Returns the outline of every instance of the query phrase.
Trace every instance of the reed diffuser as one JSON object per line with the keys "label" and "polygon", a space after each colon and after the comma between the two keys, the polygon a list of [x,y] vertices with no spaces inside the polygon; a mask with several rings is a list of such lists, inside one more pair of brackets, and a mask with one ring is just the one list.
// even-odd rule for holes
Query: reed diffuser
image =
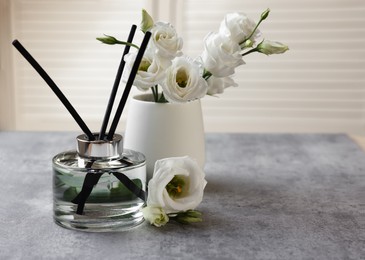
{"label": "reed diffuser", "polygon": [[64,105],[84,133],[77,137],[77,150],[62,152],[53,157],[53,208],[55,222],[63,227],[72,229],[97,232],[125,230],[143,223],[143,216],[140,210],[145,205],[146,193],[146,173],[145,158],[143,154],[137,151],[123,149],[123,137],[115,132],[146,48],[152,33],[146,32],[131,71],[108,132],[106,131],[124,67],[124,56],[128,53],[134,37],[136,26],[132,25],[116,76],[100,131],[96,133],[91,132],[85,123],[69,101],[51,78],[17,39],[12,42],[14,46],[41,76]]}

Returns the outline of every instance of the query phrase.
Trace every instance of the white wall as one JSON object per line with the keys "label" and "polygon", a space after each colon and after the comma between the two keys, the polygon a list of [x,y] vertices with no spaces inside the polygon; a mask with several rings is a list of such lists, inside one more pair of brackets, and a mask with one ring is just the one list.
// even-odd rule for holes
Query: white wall
{"label": "white wall", "polygon": [[[202,50],[202,41],[207,32],[216,30],[225,13],[232,11],[243,11],[256,20],[262,11],[270,6],[272,14],[260,27],[267,39],[278,40],[289,44],[290,50],[287,54],[267,57],[256,53],[244,59],[247,64],[238,69],[235,78],[240,87],[228,89],[218,98],[207,97],[203,99],[203,107],[206,131],[239,132],[332,132],[365,133],[365,51],[363,47],[365,42],[365,2],[361,0],[319,0],[315,1],[269,0],[258,1],[238,0],[213,1],[199,0],[118,1],[114,0],[84,0],[72,1],[50,0],[13,0],[11,4],[11,13],[0,17],[2,36],[5,29],[9,39],[18,38],[47,71],[74,105],[91,129],[98,131],[121,54],[119,47],[102,45],[94,39],[104,33],[126,38],[131,24],[139,24],[141,7],[145,7],[158,19],[171,21],[184,38],[184,51],[195,58]],[[76,124],[44,82],[14,49],[10,48],[1,37],[1,101],[0,129],[33,130],[79,130]],[[14,57],[14,79],[11,70],[3,65],[5,61],[11,62],[9,50]],[[3,116],[4,102],[8,103],[14,116]],[[1,11],[6,10],[9,0],[0,0]],[[120,124],[120,130],[124,129],[125,113]],[[4,26],[8,19],[12,22]]]}

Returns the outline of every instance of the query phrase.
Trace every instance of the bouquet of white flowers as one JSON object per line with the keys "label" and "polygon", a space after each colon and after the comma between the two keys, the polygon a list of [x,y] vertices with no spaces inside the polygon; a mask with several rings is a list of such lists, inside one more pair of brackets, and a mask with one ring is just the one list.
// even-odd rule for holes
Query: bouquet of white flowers
{"label": "bouquet of white flowers", "polygon": [[[235,68],[245,63],[242,57],[254,52],[262,53],[267,55],[283,53],[289,49],[283,43],[266,40],[260,40],[262,35],[258,28],[261,22],[268,17],[270,10],[268,9],[261,14],[259,22],[255,22],[242,13],[228,13],[222,21],[218,32],[211,32],[204,38],[204,49],[201,55],[195,59],[190,58],[182,53],[183,41],[174,28],[170,23],[160,22],[155,23],[146,10],[142,10],[141,32],[151,31],[152,36],[137,73],[134,84],[139,90],[144,91],[151,89],[155,102],[173,102],[182,103],[201,98],[207,94],[212,95],[223,93],[226,87],[237,86],[232,77],[235,72]],[[126,70],[122,77],[124,81],[130,73],[136,57],[136,52],[125,55]],[[96,38],[105,44],[128,44],[111,36]],[[161,85],[162,91],[158,92]],[[139,48],[132,44],[128,45]]]}
{"label": "bouquet of white flowers", "polygon": [[[151,38],[137,70],[133,85],[142,91],[152,90],[154,101],[163,103],[168,102],[183,103],[204,97],[206,95],[214,95],[223,93],[225,88],[237,85],[233,79],[235,68],[245,63],[242,57],[256,51],[267,55],[283,53],[289,49],[282,43],[265,40],[260,40],[262,33],[258,30],[259,24],[269,16],[269,9],[261,14],[260,20],[257,24],[242,13],[228,13],[220,25],[219,32],[211,32],[204,38],[204,49],[201,55],[195,59],[190,58],[182,53],[183,41],[171,24],[162,22],[154,22],[151,16],[143,9],[142,14],[141,31],[146,34],[151,32]],[[202,222],[201,213],[194,209],[202,202],[204,189],[206,185],[205,174],[195,160],[186,156],[167,158],[156,161],[153,176],[148,185],[148,193],[147,206],[142,211],[145,219],[155,226],[163,226],[171,219],[184,223]],[[124,56],[121,64],[126,68],[122,77],[124,81],[128,81],[128,75],[132,74],[135,61],[137,56],[137,52],[130,52]],[[96,38],[106,44],[122,44],[131,47],[140,48],[129,41],[125,42],[121,41],[112,36]],[[134,34],[135,26],[131,33]],[[160,86],[163,91],[158,91]]]}

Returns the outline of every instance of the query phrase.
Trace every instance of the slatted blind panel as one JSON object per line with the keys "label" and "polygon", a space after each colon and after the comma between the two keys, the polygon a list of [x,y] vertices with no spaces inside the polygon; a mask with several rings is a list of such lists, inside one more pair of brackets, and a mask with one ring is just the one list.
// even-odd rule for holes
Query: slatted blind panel
{"label": "slatted blind panel", "polygon": [[[246,64],[237,69],[235,79],[240,87],[227,89],[219,98],[207,97],[203,99],[203,106],[206,131],[273,132],[338,132],[365,133],[365,49],[365,2],[361,0],[315,0],[302,1],[280,0],[232,0],[218,1],[196,0],[146,1],[151,9],[159,10],[160,14],[164,4],[168,4],[167,12],[173,12],[176,27],[184,38],[184,51],[192,57],[199,55],[203,48],[203,38],[210,31],[216,31],[225,14],[232,11],[243,11],[257,21],[261,12],[269,6],[272,11],[268,19],[260,27],[267,39],[282,41],[290,46],[290,51],[283,55],[269,56],[253,54],[245,58]],[[50,0],[13,0],[13,24],[14,38],[18,38],[42,65],[70,99],[92,130],[98,130],[100,125],[122,51],[116,47],[102,45],[93,39],[104,33],[126,38],[131,24],[140,22],[140,11],[145,1],[109,0],[82,0],[72,1]],[[15,65],[17,130],[78,130],[77,126],[54,95],[29,65],[18,54],[14,53]],[[121,123],[122,128],[125,114]]]}
{"label": "slatted blind panel", "polygon": [[[92,131],[98,131],[100,127],[123,49],[120,47],[101,44],[95,38],[106,34],[115,35],[122,39],[127,39],[131,24],[140,24],[140,17],[143,1],[114,0],[83,0],[73,1],[47,0],[14,0],[13,5],[13,15],[14,37],[18,39],[36,59],[61,89],[85,121]],[[17,97],[17,129],[24,130],[79,130],[77,125],[61,103],[46,84],[20,54],[14,51]],[[142,38],[142,34],[137,32],[135,39],[138,44]],[[120,87],[121,92],[124,87],[122,83]],[[123,124],[126,115],[124,114],[122,120]]]}
{"label": "slatted blind panel", "polygon": [[361,0],[311,0],[303,1],[281,0],[259,1],[243,0],[207,1],[184,0],[183,32],[185,49],[192,56],[198,56],[203,49],[202,40],[208,31],[217,31],[221,20],[227,12],[242,11],[257,21],[261,12],[270,6],[271,12],[268,18],[260,27],[266,39],[282,41],[290,46],[290,51],[282,55],[269,56],[254,54],[245,57],[246,64],[236,70],[235,80],[240,87],[227,89],[225,93],[218,98],[204,98],[203,103],[206,129],[217,131],[270,132],[275,131],[286,132],[342,132],[365,133],[365,125],[365,2]]}

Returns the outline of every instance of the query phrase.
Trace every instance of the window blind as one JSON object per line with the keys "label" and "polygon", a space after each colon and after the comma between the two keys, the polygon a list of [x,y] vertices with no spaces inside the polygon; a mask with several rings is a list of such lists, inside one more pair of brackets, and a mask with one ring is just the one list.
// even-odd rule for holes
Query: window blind
{"label": "window blind", "polygon": [[365,2],[360,0],[341,1],[324,0],[294,1],[286,0],[264,1],[230,0],[224,1],[204,1],[184,0],[183,32],[186,50],[193,56],[199,55],[203,47],[202,41],[208,30],[217,31],[221,20],[227,12],[241,11],[258,22],[260,13],[270,6],[271,12],[267,20],[259,27],[266,39],[277,40],[289,45],[290,51],[282,55],[269,56],[253,54],[245,57],[246,64],[236,70],[235,80],[240,87],[227,89],[219,98],[204,98],[203,103],[206,128],[217,131],[264,132],[347,132],[364,133],[365,129],[365,52],[363,47],[365,42]]}
{"label": "window blind", "polygon": [[[227,12],[242,11],[257,21],[261,12],[270,6],[271,12],[267,20],[260,27],[266,39],[277,40],[289,45],[290,51],[282,55],[269,56],[253,54],[245,58],[246,64],[236,69],[235,80],[240,87],[226,89],[225,93],[217,97],[205,97],[202,101],[206,131],[243,132],[334,132],[365,133],[365,51],[363,47],[365,42],[365,2],[361,0],[310,0],[301,2],[286,0],[257,1],[239,0],[211,1],[201,0],[170,1],[167,9],[158,9],[150,0],[148,6],[160,11],[175,12],[174,19],[175,26],[184,40],[184,52],[195,58],[203,49],[203,40],[208,31],[217,31],[221,20]],[[144,1],[80,0],[76,1],[44,0],[14,0],[12,4],[12,22],[14,38],[18,38],[49,73],[92,129],[99,130],[122,50],[115,46],[102,45],[94,39],[104,33],[126,38],[131,24],[140,22],[140,10],[145,6]],[[51,91],[23,58],[14,52],[16,97],[16,128],[20,130],[77,130],[78,127]],[[152,2],[158,5],[165,5],[163,0]],[[122,129],[126,116],[125,112],[120,125]]]}
{"label": "window blind", "polygon": [[[124,47],[104,45],[94,38],[108,34],[123,39],[127,39],[131,25],[140,23],[140,14],[143,7],[143,1],[121,1],[103,0],[65,1],[51,0],[43,1],[29,0],[25,1],[15,0],[13,4],[13,18],[14,34],[47,72],[70,101],[92,131],[99,131],[110,93]],[[46,84],[22,56],[15,52],[14,56],[16,63],[15,69],[16,89],[17,130],[79,130],[78,126],[61,103]],[[140,42],[143,36],[137,32],[135,38],[135,42]],[[122,92],[124,86],[122,82],[118,92]],[[124,114],[122,120],[124,122],[126,115]]]}

